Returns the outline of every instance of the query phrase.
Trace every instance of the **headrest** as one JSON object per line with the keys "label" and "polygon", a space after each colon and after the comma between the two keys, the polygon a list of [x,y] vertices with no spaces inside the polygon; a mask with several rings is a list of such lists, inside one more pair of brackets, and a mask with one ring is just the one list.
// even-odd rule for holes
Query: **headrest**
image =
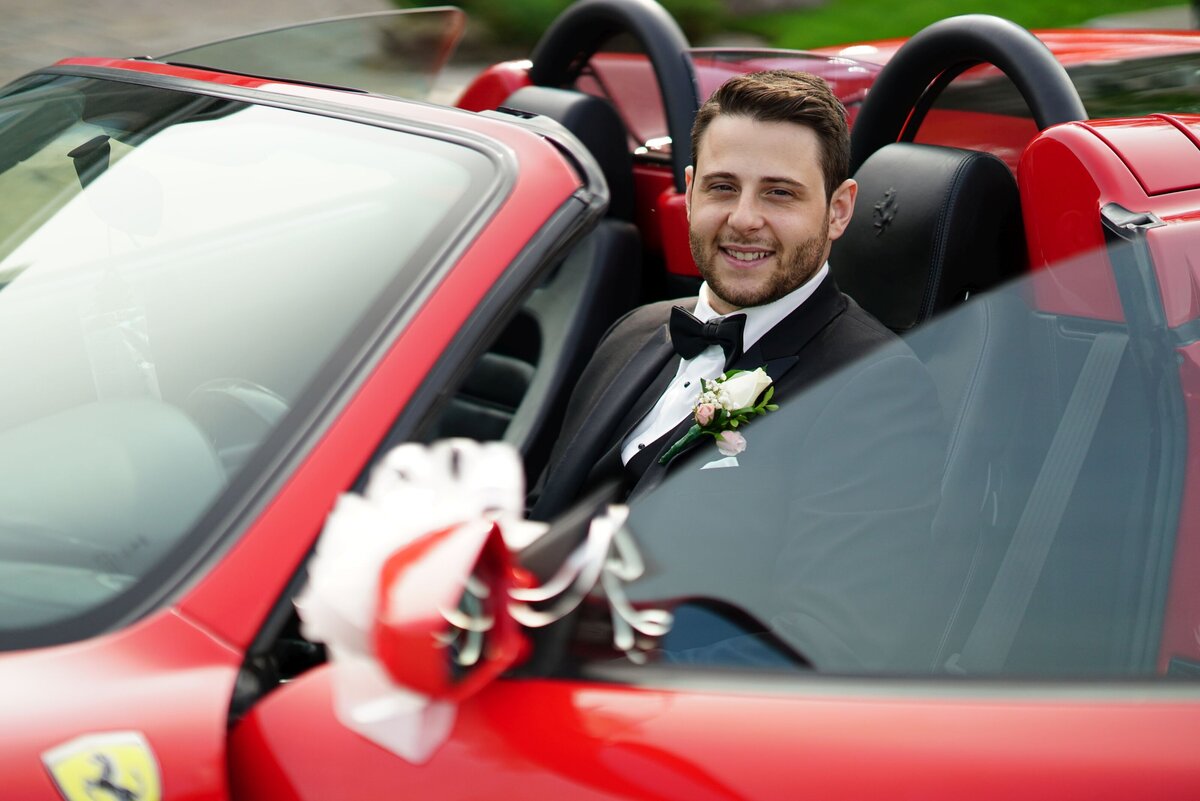
{"label": "headrest", "polygon": [[562,124],[586,146],[598,163],[609,186],[610,195],[609,216],[629,221],[633,220],[634,206],[633,165],[626,128],[612,105],[604,99],[576,91],[529,85],[518,90],[508,97],[503,106],[548,117]]}
{"label": "headrest", "polygon": [[1018,189],[1011,170],[992,154],[929,145],[894,143],[880,149],[867,159],[854,177],[859,184],[855,215],[844,234],[833,246],[829,264],[840,288],[893,331],[904,331],[961,302],[969,295],[989,289],[1022,271],[1025,255]]}

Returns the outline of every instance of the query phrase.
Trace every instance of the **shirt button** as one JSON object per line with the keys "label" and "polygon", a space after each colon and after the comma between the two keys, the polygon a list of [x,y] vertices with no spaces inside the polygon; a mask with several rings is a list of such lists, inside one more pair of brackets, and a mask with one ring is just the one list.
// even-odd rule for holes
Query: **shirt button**
{"label": "shirt button", "polygon": [[643,443],[639,443],[637,446],[638,450],[641,450],[645,448],[645,444]]}
{"label": "shirt button", "polygon": [[683,384],[684,389],[690,387],[691,382],[689,381],[688,381]]}

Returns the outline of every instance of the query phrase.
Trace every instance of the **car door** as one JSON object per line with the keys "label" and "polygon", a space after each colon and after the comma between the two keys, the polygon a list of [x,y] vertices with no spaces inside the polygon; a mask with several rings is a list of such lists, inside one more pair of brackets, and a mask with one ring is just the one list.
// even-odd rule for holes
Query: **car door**
{"label": "car door", "polygon": [[[1187,377],[1153,368],[1156,359],[1175,365],[1176,349],[1122,348],[1109,380],[1095,384],[1093,348],[1139,333],[1123,324],[1037,310],[1027,281],[994,291],[919,329],[905,342],[810,388],[744,429],[748,445],[735,468],[709,444],[676,466],[656,490],[630,501],[624,546],[602,551],[604,580],[555,624],[527,631],[532,650],[524,665],[457,702],[453,730],[425,759],[407,759],[351,729],[335,712],[335,663],[313,669],[261,700],[233,729],[230,756],[234,797],[279,799],[503,796],[612,799],[821,797],[830,798],[1193,797],[1200,785],[1197,745],[1200,693],[1193,678],[1198,646],[1168,633],[1185,609],[1195,534],[1188,526],[1191,463],[1175,445],[1188,440],[1187,417],[1163,412],[1184,402]],[[1021,425],[998,432],[1009,444],[996,456],[959,430],[951,460],[920,435],[941,405],[902,404],[885,417],[846,399],[848,385],[870,398],[910,397],[879,365],[917,353],[946,353],[980,309],[1011,311],[1012,349],[970,362],[938,389],[953,399],[980,370],[994,370],[1019,396]],[[581,539],[579,529],[562,521],[519,556],[545,582]],[[1096,285],[1133,252],[1119,247],[1050,267],[1058,285]],[[1059,434],[1081,421],[1073,399],[1092,397],[1099,409],[1083,448],[1064,451]],[[973,490],[927,499],[948,469],[984,477]],[[642,624],[672,614],[669,632]],[[1038,510],[1062,503],[1051,517]]]}

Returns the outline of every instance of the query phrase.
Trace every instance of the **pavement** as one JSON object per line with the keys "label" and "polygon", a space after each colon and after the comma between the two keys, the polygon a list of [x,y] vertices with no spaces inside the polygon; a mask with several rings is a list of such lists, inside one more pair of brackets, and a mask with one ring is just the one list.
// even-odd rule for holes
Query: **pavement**
{"label": "pavement", "polygon": [[[82,55],[105,56],[161,55],[214,40],[288,24],[326,17],[385,10],[393,7],[389,0],[0,0],[0,84],[65,57]],[[1189,5],[1177,5],[1149,11],[1105,17],[1091,23],[1099,27],[1189,28],[1193,23]]]}
{"label": "pavement", "polygon": [[28,72],[70,56],[157,56],[220,39],[288,24],[334,16],[385,10],[395,7],[386,0],[187,0],[0,0],[0,85]]}

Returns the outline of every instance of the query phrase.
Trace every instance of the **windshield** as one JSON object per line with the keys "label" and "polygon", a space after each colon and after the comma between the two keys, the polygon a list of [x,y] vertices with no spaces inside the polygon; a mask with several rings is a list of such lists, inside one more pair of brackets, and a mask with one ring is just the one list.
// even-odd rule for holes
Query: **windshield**
{"label": "windshield", "polygon": [[1049,312],[1047,298],[1064,288],[1111,285],[1114,263],[1134,264],[1129,252],[1117,247],[1044,270],[975,299],[791,397],[774,396],[779,408],[742,426],[746,449],[729,457],[708,438],[670,464],[665,481],[650,493],[631,498],[630,527],[646,564],[646,575],[625,587],[633,605],[675,612],[674,627],[650,652],[655,661],[710,667],[758,665],[770,669],[882,675],[938,674],[1118,677],[1174,674],[1188,665],[1159,655],[1164,619],[1195,614],[1186,566],[1196,533],[1180,526],[1189,491],[1184,478],[1189,425],[1179,367],[1182,352],[1159,330],[1090,318],[1079,295],[1073,308]]}
{"label": "windshield", "polygon": [[435,93],[438,77],[452,56],[466,27],[466,14],[458,8],[396,10],[309,23],[246,35],[169,54],[158,59],[175,64],[188,64],[221,71],[357,89],[368,92],[425,100]]}
{"label": "windshield", "polygon": [[20,636],[155,589],[140,582],[204,544],[208,532],[189,533],[250,464],[265,465],[303,414],[323,370],[356,352],[372,318],[391,308],[434,266],[434,256],[490,197],[495,168],[480,152],[428,138],[326,117],[123,83],[68,77],[39,77],[11,86],[0,102],[0,336],[0,587],[0,644],[20,643]]}

